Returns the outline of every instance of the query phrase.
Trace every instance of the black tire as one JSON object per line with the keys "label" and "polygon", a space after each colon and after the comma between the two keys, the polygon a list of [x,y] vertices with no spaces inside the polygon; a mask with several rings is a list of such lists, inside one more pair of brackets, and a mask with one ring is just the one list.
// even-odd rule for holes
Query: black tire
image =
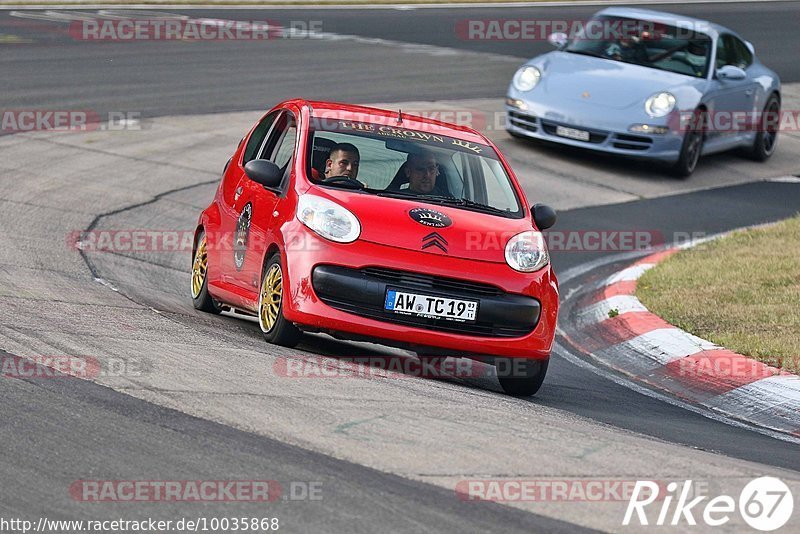
{"label": "black tire", "polygon": [[517,397],[528,397],[536,394],[539,390],[545,378],[550,360],[511,359],[501,358],[496,358],[495,363],[497,368],[498,378],[501,386],[506,394]]}
{"label": "black tire", "polygon": [[[267,261],[262,272],[259,299],[258,321],[265,340],[270,343],[287,347],[293,347],[298,344],[302,336],[302,332],[292,323],[283,316],[283,274],[280,255],[276,251]],[[264,295],[265,286],[268,282],[267,278],[275,268],[280,273],[280,301],[273,309],[274,318],[269,325],[270,320],[265,315],[266,300]]]}
{"label": "black tire", "polygon": [[672,168],[672,173],[677,177],[685,179],[689,177],[694,171],[701,156],[703,145],[705,138],[706,110],[698,109],[693,112],[691,119],[684,137],[679,158]]}
{"label": "black tire", "polygon": [[[209,294],[207,276],[208,262],[207,249],[205,245],[205,232],[201,231],[198,235],[195,245],[192,261],[192,276],[190,288],[190,294],[192,298],[194,308],[201,311],[214,314],[219,314],[222,310]],[[202,254],[205,255],[205,267],[202,268],[202,283],[199,284],[199,291],[196,290],[199,279],[196,277],[201,274],[196,270],[200,268],[198,263],[204,261],[197,256]]]}
{"label": "black tire", "polygon": [[761,162],[765,161],[771,157],[774,152],[776,147],[779,127],[780,102],[776,95],[772,94],[765,105],[755,140],[747,155],[753,160]]}

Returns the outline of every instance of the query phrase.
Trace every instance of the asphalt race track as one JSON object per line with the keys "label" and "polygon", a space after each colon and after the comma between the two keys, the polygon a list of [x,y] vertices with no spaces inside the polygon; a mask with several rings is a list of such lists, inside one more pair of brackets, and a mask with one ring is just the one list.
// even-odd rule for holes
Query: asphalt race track
{"label": "asphalt race track", "polygon": [[[307,334],[297,350],[265,345],[257,324],[228,313],[218,317],[195,312],[188,296],[190,251],[93,253],[69,247],[69,235],[86,230],[190,230],[214,193],[222,167],[245,130],[269,107],[284,98],[295,96],[436,110],[476,109],[490,117],[500,106],[508,79],[522,60],[548,48],[547,43],[475,42],[458,39],[453,29],[460,19],[537,17],[582,18],[596,7],[455,9],[167,10],[197,17],[244,20],[320,21],[329,38],[225,43],[78,43],[64,33],[64,23],[0,13],[0,35],[16,36],[0,43],[2,109],[71,109],[136,112],[136,129],[74,133],[34,132],[0,136],[0,356],[4,363],[38,355],[89,356],[120,370],[89,379],[0,377],[3,406],[0,429],[7,456],[0,469],[0,518],[60,519],[278,517],[285,532],[575,532],[585,529],[619,532],[627,500],[466,502],[454,490],[470,480],[694,480],[715,495],[737,495],[746,482],[761,475],[778,477],[800,496],[800,438],[747,427],[637,386],[572,354],[560,338],[543,390],[530,400],[505,397],[492,376],[441,380],[371,374],[369,378],[290,378],[280,372],[288,363],[315,355],[330,356],[333,368],[347,367],[336,358],[370,355],[414,358],[404,351]],[[800,134],[783,135],[776,155],[763,166],[730,154],[705,157],[693,178],[679,182],[649,166],[519,142],[491,128],[486,132],[507,154],[531,201],[550,203],[560,209],[556,231],[648,231],[669,241],[779,220],[800,210],[800,183],[780,178],[800,174]],[[81,480],[276,480],[284,491],[275,502],[83,502],[70,490]],[[683,4],[679,12],[728,24],[753,41],[762,60],[791,84],[800,80],[795,29],[800,2],[763,2],[755,4]],[[564,278],[562,294],[624,266],[634,256],[608,251],[552,252],[554,267]],[[727,529],[750,532],[738,516]],[[302,491],[321,487],[319,499]]]}
{"label": "asphalt race track", "polygon": [[[332,46],[321,45],[317,40],[296,39],[253,42],[149,42],[143,43],[77,42],[68,35],[68,24],[56,24],[51,21],[9,16],[10,11],[0,11],[0,33],[35,40],[28,45],[3,45],[2,71],[15,73],[0,80],[5,106],[12,108],[34,102],[44,108],[90,109],[95,111],[128,110],[152,116],[263,109],[281,100],[302,95],[307,98],[367,102],[452,99],[504,96],[507,81],[522,61],[551,48],[546,41],[470,41],[455,31],[459,21],[494,19],[555,19],[574,20],[585,19],[599,8],[588,6],[568,8],[504,8],[388,10],[347,9],[261,10],[193,10],[169,9],[168,13],[233,20],[256,21],[271,20],[287,26],[293,21],[321,23],[322,32],[355,37]],[[795,59],[796,18],[800,2],[757,3],[755,8],[746,4],[688,4],[681,7],[682,14],[707,18],[737,29],[754,44],[761,59],[781,76],[783,82],[800,82],[800,66]],[[443,49],[461,51],[461,55],[447,54]],[[437,47],[426,51],[421,45]]]}

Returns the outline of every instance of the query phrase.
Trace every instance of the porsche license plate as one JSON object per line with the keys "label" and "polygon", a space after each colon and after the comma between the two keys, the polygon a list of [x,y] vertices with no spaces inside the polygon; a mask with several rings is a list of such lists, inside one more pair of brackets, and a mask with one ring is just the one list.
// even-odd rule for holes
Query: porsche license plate
{"label": "porsche license plate", "polygon": [[583,141],[589,141],[590,137],[590,133],[587,131],[571,128],[560,126],[556,126],[556,134],[560,136]]}
{"label": "porsche license plate", "polygon": [[404,292],[391,289],[387,291],[385,303],[385,310],[406,315],[437,318],[463,322],[475,322],[478,306],[478,301],[454,299],[443,297],[438,297]]}

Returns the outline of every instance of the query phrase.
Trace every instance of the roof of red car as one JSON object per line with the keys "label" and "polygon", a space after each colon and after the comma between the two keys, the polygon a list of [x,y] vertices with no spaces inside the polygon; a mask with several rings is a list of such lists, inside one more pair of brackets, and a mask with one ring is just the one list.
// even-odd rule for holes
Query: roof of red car
{"label": "roof of red car", "polygon": [[[426,117],[417,111],[388,110],[364,106],[324,101],[297,100],[293,102],[299,106],[311,106],[312,116],[360,122],[365,122],[428,132],[484,144],[489,143],[485,137],[470,127],[458,125]],[[475,110],[442,110],[437,114],[458,113],[458,117],[468,118],[473,125],[479,122],[485,123],[485,113]],[[402,123],[397,122],[402,111]]]}

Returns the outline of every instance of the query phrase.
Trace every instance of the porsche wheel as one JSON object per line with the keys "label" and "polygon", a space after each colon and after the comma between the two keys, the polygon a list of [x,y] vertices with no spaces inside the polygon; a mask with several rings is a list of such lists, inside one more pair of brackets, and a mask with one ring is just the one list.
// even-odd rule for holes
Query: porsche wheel
{"label": "porsche wheel", "polygon": [[701,156],[705,135],[706,113],[704,110],[698,109],[693,112],[690,123],[684,136],[679,158],[672,170],[677,177],[684,178],[688,178],[694,171]]}
{"label": "porsche wheel", "polygon": [[279,254],[272,255],[266,264],[263,272],[259,300],[259,311],[258,315],[259,323],[265,339],[270,343],[290,347],[296,346],[302,335],[299,329],[293,324],[285,319],[283,315],[283,273]]}
{"label": "porsche wheel", "polygon": [[756,161],[766,161],[774,152],[776,146],[779,126],[780,103],[776,95],[771,95],[765,106],[761,121],[752,147],[749,152],[749,156]]}
{"label": "porsche wheel", "polygon": [[204,231],[199,234],[193,260],[191,278],[191,293],[194,308],[205,312],[217,314],[221,313],[221,309],[214,301],[209,294],[207,284],[208,258],[208,250],[207,241]]}
{"label": "porsche wheel", "polygon": [[547,370],[549,364],[549,360],[538,360],[497,358],[495,361],[499,381],[502,388],[505,393],[511,396],[520,397],[528,397],[533,395],[538,392],[545,378]]}

